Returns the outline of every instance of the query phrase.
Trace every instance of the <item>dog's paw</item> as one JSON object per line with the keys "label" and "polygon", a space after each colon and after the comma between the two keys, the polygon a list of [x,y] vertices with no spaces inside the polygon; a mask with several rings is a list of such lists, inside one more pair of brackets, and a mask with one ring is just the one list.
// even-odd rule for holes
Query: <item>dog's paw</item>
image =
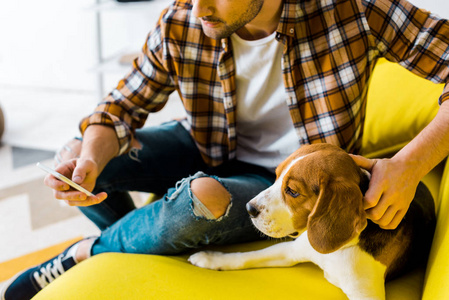
{"label": "dog's paw", "polygon": [[199,267],[208,269],[217,270],[227,270],[231,268],[226,263],[226,255],[225,253],[209,251],[203,251],[194,254],[189,257],[188,261],[192,264]]}

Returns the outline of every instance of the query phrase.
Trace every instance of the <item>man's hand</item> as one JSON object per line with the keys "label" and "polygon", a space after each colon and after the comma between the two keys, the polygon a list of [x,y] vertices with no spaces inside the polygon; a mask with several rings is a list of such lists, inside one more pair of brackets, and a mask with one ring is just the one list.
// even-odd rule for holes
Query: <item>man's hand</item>
{"label": "man's hand", "polygon": [[364,197],[364,207],[367,213],[367,217],[384,229],[395,229],[402,220],[407,211],[414,196],[420,180],[416,175],[411,166],[406,163],[393,159],[370,159],[356,155],[350,155],[357,165],[371,173],[371,179],[369,184],[369,188]]}
{"label": "man's hand", "polygon": [[[71,159],[58,165],[55,170],[88,190],[92,191],[95,186],[95,183],[98,176],[98,169],[96,165],[93,161],[82,159]],[[103,192],[98,194],[94,197],[90,197],[83,193],[73,189],[67,184],[59,180],[50,174],[45,177],[44,182],[46,185],[53,189],[55,198],[64,200],[71,206],[88,206],[100,203],[106,199],[107,194]]]}
{"label": "man's hand", "polygon": [[[91,192],[94,189],[97,178],[109,161],[118,153],[119,146],[115,130],[109,127],[100,125],[91,125],[85,131],[83,137],[83,141],[73,140],[66,144],[63,148],[57,155],[57,166],[55,170]],[[70,188],[68,184],[58,180],[54,176],[48,175],[43,182],[53,189],[55,198],[65,200],[70,206],[88,206],[100,203],[107,198],[107,194],[103,192],[98,194],[94,197],[89,197],[83,193]]]}

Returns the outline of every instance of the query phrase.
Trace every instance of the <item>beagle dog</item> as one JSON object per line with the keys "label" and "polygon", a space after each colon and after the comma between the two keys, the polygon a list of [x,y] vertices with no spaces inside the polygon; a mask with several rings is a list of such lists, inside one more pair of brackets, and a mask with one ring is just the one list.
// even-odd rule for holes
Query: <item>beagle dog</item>
{"label": "beagle dog", "polygon": [[435,210],[432,198],[428,190],[423,186],[417,189],[417,193],[423,193],[416,196],[403,220],[395,230],[384,230],[367,219],[363,206],[363,194],[369,185],[369,175],[358,167],[347,153],[338,147],[327,144],[315,144],[302,147],[280,164],[276,171],[277,178],[273,185],[259,194],[247,204],[247,209],[255,227],[268,236],[276,238],[291,237],[295,239],[279,243],[261,250],[243,253],[227,253],[204,251],[192,255],[188,260],[194,265],[205,268],[219,270],[230,270],[267,267],[287,267],[303,262],[313,262],[322,269],[327,280],[343,290],[349,299],[385,299],[385,281],[401,274],[420,260],[426,259],[432,239],[435,226]]}

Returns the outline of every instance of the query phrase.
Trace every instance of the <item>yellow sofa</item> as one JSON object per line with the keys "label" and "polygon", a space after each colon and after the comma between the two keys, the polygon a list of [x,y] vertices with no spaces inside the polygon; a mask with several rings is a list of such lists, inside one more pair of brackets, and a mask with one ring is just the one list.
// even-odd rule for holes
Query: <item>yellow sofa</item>
{"label": "yellow sofa", "polygon": [[[343,292],[326,281],[321,270],[311,263],[307,263],[288,268],[272,268],[221,272],[202,269],[191,265],[186,260],[188,255],[169,257],[145,255],[108,253],[96,256],[76,266],[35,296],[34,300],[103,299],[296,299],[347,299]],[[430,83],[410,73],[397,65],[381,59],[376,67],[369,90],[365,133],[362,144],[363,154],[369,157],[385,157],[397,151],[418,133],[434,116],[438,108],[437,100],[444,86]],[[438,220],[435,236],[427,268],[417,269],[397,279],[386,284],[387,299],[425,299],[430,300],[449,299],[449,231],[449,168],[443,163],[426,176],[425,180],[436,200]],[[266,241],[239,245],[234,245],[218,248],[223,251],[247,251],[267,246],[275,241]]]}

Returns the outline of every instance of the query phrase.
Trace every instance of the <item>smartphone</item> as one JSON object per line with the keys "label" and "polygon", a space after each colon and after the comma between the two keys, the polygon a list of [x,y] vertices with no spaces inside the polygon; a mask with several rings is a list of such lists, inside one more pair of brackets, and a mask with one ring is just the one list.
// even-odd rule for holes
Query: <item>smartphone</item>
{"label": "smartphone", "polygon": [[71,186],[73,188],[79,191],[84,193],[89,196],[96,196],[90,192],[82,187],[63,175],[57,172],[49,167],[42,164],[38,162],[37,164],[37,168],[38,167],[46,172],[51,174],[55,177]]}

